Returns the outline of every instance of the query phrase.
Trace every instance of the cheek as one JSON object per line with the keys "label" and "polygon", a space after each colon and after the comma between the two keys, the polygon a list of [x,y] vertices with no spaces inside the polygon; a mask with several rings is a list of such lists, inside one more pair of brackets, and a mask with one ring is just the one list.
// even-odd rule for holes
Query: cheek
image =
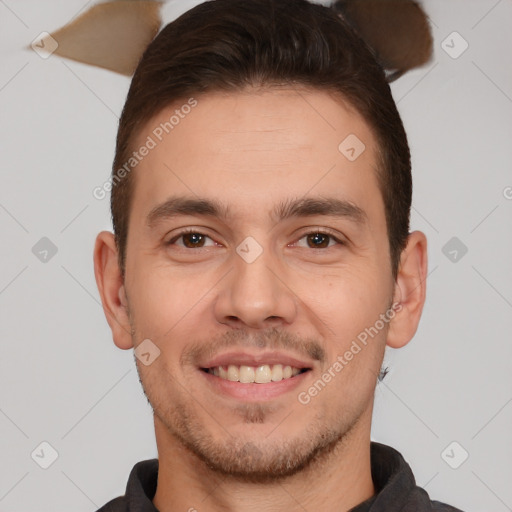
{"label": "cheek", "polygon": [[194,299],[190,289],[183,291],[183,284],[176,273],[153,267],[148,267],[147,262],[144,266],[141,261],[139,265],[136,261],[130,274],[130,304],[139,333],[147,337],[159,338],[172,328],[191,306],[187,304]]}
{"label": "cheek", "polygon": [[[159,263],[148,264],[149,258],[142,256],[133,258],[129,276],[130,309],[139,335],[162,342],[169,337],[175,339],[190,325],[198,328],[198,318],[207,319],[207,309],[218,286],[219,277],[214,270],[195,270],[187,269]],[[178,347],[179,343],[173,342],[173,346]]]}
{"label": "cheek", "polygon": [[385,314],[389,304],[390,289],[387,283],[367,267],[364,272],[351,271],[337,277],[328,279],[322,288],[304,295],[304,303],[313,313],[312,318],[318,318],[317,328],[325,338],[323,343],[327,354],[327,360],[322,372],[327,380],[332,380],[331,390],[344,394],[345,400],[352,401],[346,394],[348,390],[354,401],[358,402],[373,392],[384,352],[386,335],[389,324],[381,321],[381,314]]}
{"label": "cheek", "polygon": [[353,267],[340,270],[336,275],[312,276],[303,275],[293,286],[305,306],[311,309],[318,318],[329,328],[329,336],[344,344],[347,339],[355,336],[364,329],[374,324],[380,314],[385,312],[392,292],[388,280],[384,279],[387,275],[379,271],[376,265],[365,265],[364,268]]}
{"label": "cheek", "polygon": [[347,403],[362,403],[373,394],[382,361],[389,324],[380,320],[382,314],[386,312],[388,305],[386,295],[378,293],[370,288],[363,293],[359,290],[346,294],[335,303],[334,299],[324,307],[325,313],[325,322],[328,326],[325,348],[327,353],[327,361],[321,373],[333,382],[332,390],[342,394]]}

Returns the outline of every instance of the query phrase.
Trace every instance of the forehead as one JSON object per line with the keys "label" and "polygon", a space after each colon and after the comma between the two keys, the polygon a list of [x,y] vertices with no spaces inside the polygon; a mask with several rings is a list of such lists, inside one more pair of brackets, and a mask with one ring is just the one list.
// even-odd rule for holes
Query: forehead
{"label": "forehead", "polygon": [[378,197],[369,202],[364,196],[379,195],[376,177],[376,143],[370,127],[350,105],[322,91],[285,87],[262,90],[250,90],[234,93],[209,93],[181,100],[163,109],[147,123],[137,136],[134,149],[151,146],[136,168],[133,201],[137,216],[148,213],[172,195],[220,199],[222,203],[236,205],[231,211],[253,211],[254,216],[262,209],[270,210],[285,197],[293,198],[337,193],[339,197],[353,203],[359,201],[363,210],[381,205]]}

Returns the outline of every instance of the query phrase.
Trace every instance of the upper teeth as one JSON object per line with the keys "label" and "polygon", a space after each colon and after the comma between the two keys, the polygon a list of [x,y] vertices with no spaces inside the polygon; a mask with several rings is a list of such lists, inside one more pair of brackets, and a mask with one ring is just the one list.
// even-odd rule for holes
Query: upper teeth
{"label": "upper teeth", "polygon": [[208,372],[221,378],[236,382],[247,383],[266,383],[280,381],[299,374],[302,371],[298,368],[287,365],[284,366],[280,364],[270,365],[265,364],[257,367],[242,365],[240,366],[234,365],[213,367],[208,369]]}

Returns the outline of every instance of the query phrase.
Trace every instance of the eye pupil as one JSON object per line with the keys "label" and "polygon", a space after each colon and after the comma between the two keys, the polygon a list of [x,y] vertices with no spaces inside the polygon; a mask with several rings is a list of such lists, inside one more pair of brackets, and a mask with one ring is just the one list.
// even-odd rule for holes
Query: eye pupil
{"label": "eye pupil", "polygon": [[183,239],[184,243],[187,247],[197,247],[203,240],[204,242],[204,236],[200,234],[196,233],[188,233],[183,235]]}
{"label": "eye pupil", "polygon": [[[313,241],[313,243],[314,247],[318,248],[319,247],[325,247],[328,245],[328,235],[326,235],[322,233],[314,233],[316,234],[309,235],[308,238]],[[326,244],[327,241],[327,245]]]}
{"label": "eye pupil", "polygon": [[[330,243],[331,235],[326,234],[321,232],[317,232],[306,235],[308,241],[308,245],[312,248],[328,248]],[[183,245],[188,248],[194,248],[203,247],[206,238],[203,234],[195,232],[188,232],[181,235],[183,241]]]}

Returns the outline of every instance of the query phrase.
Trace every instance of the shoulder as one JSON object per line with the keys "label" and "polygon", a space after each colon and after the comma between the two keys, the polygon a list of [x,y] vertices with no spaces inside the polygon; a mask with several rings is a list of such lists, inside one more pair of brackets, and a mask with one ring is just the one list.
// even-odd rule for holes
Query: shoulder
{"label": "shoulder", "polygon": [[411,511],[420,512],[464,512],[453,506],[431,499],[427,491],[417,485],[411,468],[399,451],[387,445],[375,442],[371,442],[371,461],[372,477],[377,493],[373,507],[366,509],[360,509],[369,511],[392,510],[407,512]]}
{"label": "shoulder", "polygon": [[437,501],[433,501],[431,502],[432,506],[432,510],[435,512],[463,512],[463,511],[450,505]]}
{"label": "shoulder", "polygon": [[125,496],[121,496],[114,499],[110,501],[96,511],[98,512],[128,512],[128,507],[127,502]]}
{"label": "shoulder", "polygon": [[158,459],[150,459],[136,463],[131,470],[126,487],[125,495],[116,498],[108,502],[96,512],[158,512],[151,502],[153,498],[156,490],[158,473]]}

